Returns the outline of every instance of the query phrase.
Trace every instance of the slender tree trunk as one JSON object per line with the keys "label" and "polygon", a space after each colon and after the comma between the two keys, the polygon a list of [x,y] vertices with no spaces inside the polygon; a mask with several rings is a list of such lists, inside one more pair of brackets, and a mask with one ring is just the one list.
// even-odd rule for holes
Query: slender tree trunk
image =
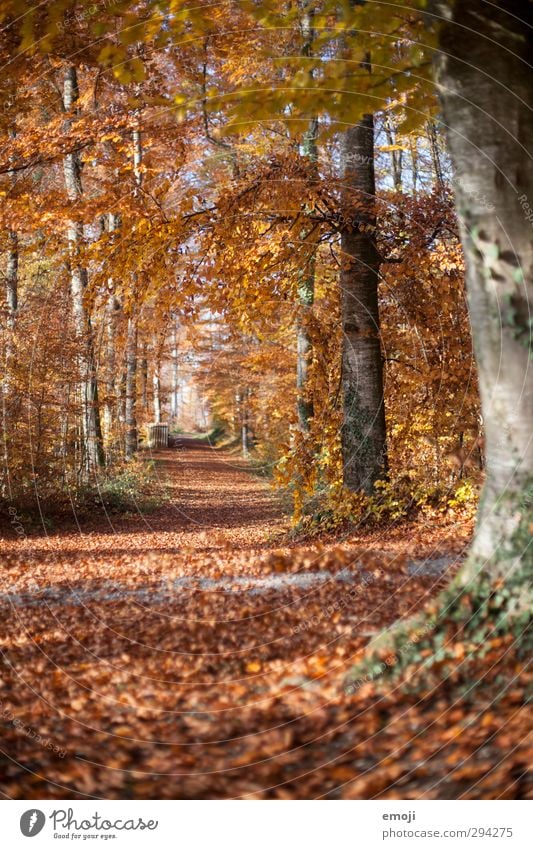
{"label": "slender tree trunk", "polygon": [[[121,308],[121,304],[115,293],[115,287],[113,278],[109,277],[107,282],[109,293],[105,308],[106,387],[106,396],[103,408],[103,428],[106,446],[109,448],[113,447],[116,451],[119,433],[118,422],[120,418],[120,382],[117,375],[117,326]],[[107,215],[107,231],[112,234],[116,232],[119,225],[119,217],[112,212]]]}
{"label": "slender tree trunk", "polygon": [[173,320],[172,339],[172,379],[171,402],[171,418],[174,423],[177,421],[179,409],[179,401],[178,397],[179,393],[179,359],[178,336],[178,321],[175,317]]}
{"label": "slender tree trunk", "polygon": [[[4,479],[0,490],[3,496],[7,494],[11,497],[10,464],[10,443],[13,432],[14,422],[12,418],[11,399],[11,387],[12,367],[15,351],[15,331],[18,306],[18,280],[19,250],[18,235],[16,231],[8,230],[8,245],[6,269],[5,275],[6,283],[7,330],[6,334],[4,372],[1,382],[4,470]],[[12,139],[16,137],[16,131],[11,129],[8,136]],[[11,171],[10,175],[13,185],[15,181],[15,174]]]}
{"label": "slender tree trunk", "polygon": [[[8,359],[11,353],[10,346],[13,340],[13,333],[16,322],[16,316],[18,308],[18,283],[19,261],[19,244],[18,235],[16,231],[10,229],[8,232],[8,246],[6,270],[6,294],[8,339]],[[9,174],[13,188],[16,182],[16,173],[12,170]],[[8,134],[10,139],[16,139],[16,129],[9,129]]]}
{"label": "slender tree trunk", "polygon": [[[391,163],[393,178],[393,184],[395,191],[402,192],[402,176],[403,150],[390,150]],[[390,114],[386,113],[384,119],[385,132],[387,137],[387,142],[390,147],[396,146],[396,131]]]}
{"label": "slender tree trunk", "polygon": [[115,396],[115,371],[116,367],[115,346],[115,317],[114,298],[111,294],[108,298],[105,309],[105,334],[107,385],[107,389],[103,405],[102,420],[103,431],[106,447],[110,443],[113,426],[113,411]]}
{"label": "slender tree trunk", "polygon": [[6,298],[8,313],[7,322],[9,330],[13,331],[15,325],[18,306],[18,265],[19,261],[18,236],[15,231],[10,230],[8,234],[8,249],[6,271]]}
{"label": "slender tree trunk", "polygon": [[[137,274],[133,275],[134,300],[131,314],[128,319],[126,349],[126,376],[125,399],[125,460],[131,460],[137,450],[138,444],[137,411],[137,350],[138,340],[137,301],[136,294],[137,282]],[[142,162],[142,145],[140,129],[134,129],[132,133],[133,151],[133,169],[135,180],[134,196],[138,195],[142,180],[141,166]]]}
{"label": "slender tree trunk", "polygon": [[[309,239],[313,237],[313,227],[307,221],[300,233],[300,240],[302,244],[304,265],[299,274],[298,291],[299,309],[297,323],[297,373],[296,377],[297,397],[297,408],[299,427],[306,434],[310,429],[310,421],[314,413],[313,401],[309,385],[309,377],[313,354],[313,346],[309,326],[314,301],[315,287],[316,254],[317,246],[312,244],[308,250]],[[304,135],[301,150],[301,155],[311,163],[311,173],[317,176],[318,149],[317,145],[318,133],[318,118],[312,118]],[[302,55],[310,57],[313,52],[314,29],[313,24],[313,12],[310,4],[306,4],[302,14],[301,25],[303,41]]]}
{"label": "slender tree trunk", "polygon": [[141,400],[143,411],[146,412],[148,408],[148,367],[147,344],[144,340],[142,347],[141,367],[140,371],[141,379]]}
{"label": "slender tree trunk", "polygon": [[505,578],[520,591],[514,595],[517,610],[531,604],[533,565],[532,529],[533,525],[533,382],[531,324],[533,308],[533,171],[526,147],[533,138],[533,112],[526,106],[533,90],[530,38],[518,16],[522,8],[511,0],[489,5],[482,0],[458,0],[453,4],[441,0],[433,6],[447,21],[440,30],[437,78],[455,176],[454,185],[466,264],[468,297],[486,437],[486,478],[471,555],[460,579],[466,581],[479,574]]}
{"label": "slender tree trunk", "polygon": [[350,490],[371,493],[376,481],[384,477],[387,467],[385,418],[383,392],[383,373],[378,302],[379,257],[375,242],[375,227],[374,124],[372,116],[365,116],[358,124],[345,132],[343,150],[342,228],[341,237],[342,261],[341,282],[343,340],[342,362],[343,416],[342,440],[344,483]]}
{"label": "slender tree trunk", "polygon": [[137,402],[137,346],[138,332],[136,316],[132,315],[128,318],[126,348],[126,380],[125,403],[125,454],[126,460],[132,459],[136,452],[138,440],[136,408]]}
{"label": "slender tree trunk", "polygon": [[[81,400],[84,453],[84,465],[87,475],[93,468],[104,465],[104,458],[98,401],[98,388],[94,350],[94,343],[90,317],[86,310],[84,296],[88,280],[87,270],[80,263],[79,252],[83,239],[83,223],[73,220],[68,223],[67,234],[70,257],[71,294],[75,329],[79,339],[82,351],[79,361],[81,376]],[[64,158],[64,179],[69,200],[73,202],[81,199],[83,194],[80,163],[77,153],[68,153]],[[66,113],[71,113],[76,107],[79,95],[78,90],[77,72],[75,66],[69,66],[65,71],[63,95],[63,105]],[[64,123],[67,130],[70,126],[71,118]]]}
{"label": "slender tree trunk", "polygon": [[411,168],[412,180],[412,190],[414,195],[416,195],[418,190],[418,175],[419,165],[418,161],[419,157],[418,152],[418,141],[416,137],[410,139],[409,143],[410,149]]}
{"label": "slender tree trunk", "polygon": [[243,390],[239,390],[236,394],[237,407],[240,421],[241,441],[241,447],[243,456],[247,457],[249,453],[250,442],[249,437],[249,417],[248,404],[249,390],[247,388]]}
{"label": "slender tree trunk", "polygon": [[[120,303],[114,292],[114,283],[111,276],[108,280],[109,293],[105,308],[106,388],[106,395],[103,407],[103,428],[106,446],[115,445],[118,434],[119,404],[119,382],[117,378],[117,322],[121,307]],[[107,228],[109,233],[114,233],[118,226],[118,217],[110,212],[107,217]]]}
{"label": "slender tree trunk", "polygon": [[154,336],[154,360],[152,381],[153,389],[153,419],[154,423],[159,424],[161,421],[161,380],[160,376],[161,362],[161,351],[158,338]]}
{"label": "slender tree trunk", "polygon": [[242,428],[241,432],[242,440],[242,453],[246,458],[249,454],[250,441],[249,438],[249,410],[248,405],[249,391],[247,388],[242,394]]}
{"label": "slender tree trunk", "polygon": [[444,185],[444,180],[442,168],[441,156],[438,144],[438,133],[434,121],[429,121],[427,125],[427,133],[431,156],[433,175],[433,183],[435,187],[440,188]]}
{"label": "slender tree trunk", "polygon": [[[307,224],[300,233],[300,239],[304,248],[304,256],[305,264],[300,272],[298,288],[299,311],[297,325],[297,408],[299,425],[302,431],[308,434],[310,427],[310,421],[314,412],[313,401],[309,385],[309,376],[313,353],[313,345],[309,325],[314,301],[316,260],[317,244],[311,244],[309,253],[307,248],[309,240],[313,238],[313,229]],[[302,150],[302,155],[312,163],[313,173],[316,169],[318,155],[317,140],[318,132],[318,119],[312,119],[303,139]]]}
{"label": "slender tree trunk", "polygon": [[10,446],[13,424],[10,406],[10,394],[11,370],[14,353],[14,336],[18,303],[18,238],[16,232],[8,231],[8,251],[6,269],[6,290],[7,324],[5,351],[4,371],[1,383],[3,444],[4,475],[0,491],[3,497],[11,494],[10,467]]}
{"label": "slender tree trunk", "polygon": [[137,128],[132,131],[133,153],[133,168],[136,187],[134,193],[136,197],[138,195],[142,180],[142,173],[141,169],[142,163],[142,142],[140,129]]}
{"label": "slender tree trunk", "polygon": [[127,354],[126,354],[117,387],[117,400],[118,422],[119,420],[121,434],[124,434],[125,430],[126,414],[126,402],[127,370]]}

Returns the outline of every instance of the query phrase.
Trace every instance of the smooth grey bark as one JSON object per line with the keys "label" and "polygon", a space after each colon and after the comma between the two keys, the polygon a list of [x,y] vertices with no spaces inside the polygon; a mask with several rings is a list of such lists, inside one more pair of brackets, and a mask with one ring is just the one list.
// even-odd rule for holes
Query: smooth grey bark
{"label": "smooth grey bark", "polygon": [[[297,407],[299,426],[303,432],[308,433],[310,428],[310,421],[314,412],[313,401],[309,388],[309,377],[313,354],[313,345],[309,327],[309,322],[314,301],[317,244],[311,244],[310,253],[305,252],[306,263],[299,273],[298,292],[299,310],[297,324]],[[313,173],[317,171],[318,149],[317,145],[318,131],[318,119],[314,118],[310,123],[303,140],[302,147],[302,155],[311,162]],[[306,224],[300,232],[300,239],[303,245],[307,245],[308,241],[313,238],[313,227]]]}
{"label": "smooth grey bark", "polygon": [[119,301],[112,292],[108,297],[105,309],[105,335],[106,357],[106,378],[107,390],[103,407],[103,429],[107,447],[111,446],[118,434],[117,424],[119,416],[119,382],[117,378],[117,329],[118,317],[121,311],[121,306]]}
{"label": "smooth grey bark", "polygon": [[7,320],[8,327],[11,331],[14,329],[18,307],[18,267],[19,261],[18,236],[15,231],[10,230],[8,234],[8,248],[6,268],[6,300],[8,313]]}
{"label": "smooth grey bark", "polygon": [[171,417],[174,422],[177,421],[179,409],[179,358],[178,335],[178,320],[174,317],[172,324],[172,376],[171,401]]}
{"label": "smooth grey bark", "polygon": [[133,151],[133,168],[136,187],[134,193],[136,197],[138,195],[142,180],[142,173],[141,169],[142,163],[142,142],[140,129],[137,128],[132,131]]}
{"label": "smooth grey bark", "polygon": [[4,373],[0,382],[2,407],[3,453],[4,472],[0,492],[4,497],[11,492],[11,487],[9,465],[10,438],[14,424],[9,406],[11,366],[14,355],[14,335],[18,305],[18,237],[16,231],[8,231],[8,251],[5,276],[6,282],[7,328],[5,350]]}
{"label": "smooth grey bark", "polygon": [[250,443],[249,408],[248,410],[249,388],[239,389],[236,395],[237,406],[239,413],[241,437],[241,447],[243,456],[247,457],[249,455]]}
{"label": "smooth grey bark", "polygon": [[446,19],[439,33],[440,52],[436,60],[436,77],[454,170],[454,188],[466,263],[467,292],[479,381],[486,442],[486,477],[471,554],[460,579],[467,581],[480,571],[491,576],[511,576],[524,585],[533,573],[533,441],[532,437],[533,409],[532,315],[533,311],[533,169],[527,148],[533,138],[533,111],[527,106],[533,87],[531,35],[519,19],[526,10],[515,1],[489,5],[481,0],[458,0],[453,4],[438,1],[431,7]]}
{"label": "smooth grey bark", "polygon": [[161,345],[157,336],[154,336],[153,348],[154,350],[154,357],[152,381],[153,393],[153,422],[157,424],[161,423]]}
{"label": "smooth grey bark", "polygon": [[385,417],[383,391],[383,363],[381,350],[378,299],[378,285],[380,261],[375,241],[376,214],[374,208],[375,198],[374,151],[374,116],[367,115],[356,125],[344,132],[342,158],[342,223],[341,236],[342,266],[340,278],[341,290],[343,340],[342,345],[342,383],[343,405],[342,446],[344,480],[345,486],[354,492],[361,491],[371,495],[376,481],[386,476],[387,465]]}
{"label": "smooth grey bark", "polygon": [[244,398],[243,407],[242,428],[241,432],[242,440],[242,452],[245,457],[249,455],[250,442],[249,433],[249,424],[248,399],[248,391],[246,391]]}
{"label": "smooth grey bark", "polygon": [[128,316],[126,346],[126,376],[125,399],[125,457],[128,461],[133,458],[137,450],[138,439],[136,410],[137,404],[137,352],[138,330],[136,315]]}
{"label": "smooth grey bark", "polygon": [[[108,449],[115,443],[118,433],[119,405],[119,382],[117,378],[117,326],[121,308],[120,300],[115,295],[113,277],[108,277],[108,288],[109,292],[105,306],[106,390],[105,399],[103,404],[102,421],[105,442]],[[115,232],[118,226],[118,216],[110,212],[106,217],[107,231],[111,234]]]}
{"label": "smooth grey bark", "polygon": [[[70,220],[67,227],[67,236],[69,247],[70,275],[70,288],[75,329],[81,344],[82,351],[79,360],[81,375],[81,397],[83,448],[83,464],[86,475],[96,467],[105,465],[98,400],[98,387],[93,334],[90,317],[85,307],[84,296],[88,281],[87,269],[82,266],[79,257],[79,250],[83,240],[83,225],[81,221]],[[80,162],[77,153],[67,153],[63,161],[64,179],[68,197],[71,202],[81,200],[83,193]],[[65,113],[70,114],[75,110],[79,95],[77,73],[75,66],[68,66],[65,71],[63,93],[63,105]],[[65,130],[70,129],[71,121],[70,117],[65,123]]]}
{"label": "smooth grey bark", "polygon": [[153,421],[157,424],[161,423],[161,393],[160,389],[161,385],[160,374],[160,362],[155,362],[154,367],[153,376],[152,380],[153,384]]}
{"label": "smooth grey bark", "polygon": [[[8,339],[8,359],[11,354],[12,344],[12,337],[16,322],[16,316],[18,308],[18,286],[19,264],[19,244],[18,233],[14,230],[10,229],[8,232],[8,245],[6,269],[6,295],[7,315]],[[16,139],[16,129],[9,129],[8,134],[10,139]],[[16,182],[16,177],[15,172],[11,171],[9,175],[11,179],[12,187]]]}
{"label": "smooth grey bark", "polygon": [[[313,399],[309,389],[309,377],[313,354],[313,346],[309,325],[315,295],[316,245],[311,244],[311,249],[309,254],[306,246],[313,235],[313,227],[307,221],[300,233],[300,240],[304,248],[303,252],[305,263],[299,274],[298,285],[298,296],[299,308],[297,320],[297,373],[296,377],[298,422],[301,430],[307,434],[310,429],[310,422],[314,413]],[[301,148],[301,155],[311,163],[311,173],[317,177],[318,145],[318,119],[313,116],[304,135]],[[307,3],[302,11],[301,26],[303,40],[302,56],[312,57],[312,48],[314,37],[313,10]]]}
{"label": "smooth grey bark", "polygon": [[[137,352],[138,340],[137,301],[135,290],[137,286],[137,274],[134,273],[133,278],[134,298],[131,315],[128,317],[126,347],[126,375],[125,398],[125,458],[129,461],[137,451],[138,443],[137,410]],[[133,170],[135,182],[134,196],[138,195],[142,180],[142,143],[140,130],[137,128],[132,131],[133,153]]]}
{"label": "smooth grey bark", "polygon": [[419,158],[418,151],[418,143],[416,138],[409,140],[410,151],[411,169],[412,190],[414,195],[417,195],[418,185]]}
{"label": "smooth grey bark", "polygon": [[144,340],[142,347],[142,352],[140,373],[141,387],[140,392],[143,411],[147,411],[148,407],[148,365],[147,344]]}

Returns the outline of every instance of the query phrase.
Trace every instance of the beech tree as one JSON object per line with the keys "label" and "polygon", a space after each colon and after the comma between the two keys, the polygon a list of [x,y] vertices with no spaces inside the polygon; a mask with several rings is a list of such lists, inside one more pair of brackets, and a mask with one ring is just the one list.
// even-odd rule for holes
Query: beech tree
{"label": "beech tree", "polygon": [[376,481],[384,477],[387,467],[385,415],[383,389],[383,365],[381,348],[378,291],[380,260],[376,245],[376,231],[374,159],[374,121],[372,115],[368,115],[344,132],[342,162],[341,248],[342,254],[341,288],[343,345],[342,352],[343,416],[342,438],[344,481],[349,490],[371,493]]}
{"label": "beech tree", "polygon": [[[67,234],[68,239],[72,306],[76,331],[82,343],[82,352],[79,358],[79,366],[81,378],[81,393],[83,451],[86,474],[96,467],[104,465],[104,458],[98,398],[98,386],[91,320],[84,301],[88,280],[87,270],[80,258],[80,252],[83,247],[84,228],[81,220],[75,218],[76,209],[72,218],[68,223]],[[83,190],[82,186],[80,160],[77,151],[66,153],[64,160],[64,171],[65,185],[69,201],[74,205],[82,198]],[[66,114],[65,128],[69,129],[78,104],[79,94],[77,71],[75,65],[68,65],[64,72],[63,107]]]}
{"label": "beech tree", "polygon": [[505,577],[520,590],[514,600],[522,611],[529,602],[527,583],[533,572],[533,442],[531,430],[533,419],[532,316],[533,306],[533,236],[531,209],[533,205],[533,171],[526,145],[533,137],[533,113],[527,105],[533,86],[531,31],[524,28],[522,4],[509,0],[489,5],[481,0],[458,0],[454,3],[437,1],[431,8],[444,18],[439,30],[439,51],[435,60],[436,76],[454,169],[454,189],[466,265],[466,280],[486,439],[486,476],[470,558],[460,577],[463,582],[480,576]]}

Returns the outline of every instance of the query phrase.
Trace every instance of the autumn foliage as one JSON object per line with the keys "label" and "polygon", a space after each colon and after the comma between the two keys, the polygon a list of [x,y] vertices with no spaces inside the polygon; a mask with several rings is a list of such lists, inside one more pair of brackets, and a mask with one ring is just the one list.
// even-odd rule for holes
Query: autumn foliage
{"label": "autumn foliage", "polygon": [[[6,548],[0,603],[10,609],[0,639],[5,655],[0,694],[10,756],[0,756],[2,788],[11,797],[206,798],[380,798],[531,797],[527,727],[531,677],[524,660],[531,618],[518,583],[483,582],[440,594],[463,562],[486,469],[484,430],[466,292],[465,265],[449,155],[431,77],[431,53],[437,37],[416,0],[406,4],[237,2],[56,2],[28,8],[18,0],[2,0],[0,15],[6,34],[0,50],[0,405],[0,504]],[[169,424],[169,449],[152,454],[148,436],[152,425]],[[373,640],[400,618],[405,628],[385,647]],[[358,486],[349,475],[350,451],[368,477]],[[530,544],[527,492],[518,545]],[[361,388],[378,387],[372,414]],[[505,321],[517,319],[509,297]],[[42,741],[64,740],[59,751]]]}

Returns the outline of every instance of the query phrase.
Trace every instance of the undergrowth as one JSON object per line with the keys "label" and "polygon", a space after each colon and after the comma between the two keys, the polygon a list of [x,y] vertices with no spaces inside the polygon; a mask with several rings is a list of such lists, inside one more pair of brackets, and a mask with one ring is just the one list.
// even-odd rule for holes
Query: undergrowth
{"label": "undergrowth", "polygon": [[361,661],[353,667],[346,681],[346,694],[354,693],[364,682],[372,681],[381,689],[397,683],[405,690],[416,692],[428,690],[428,681],[438,682],[454,678],[460,664],[463,675],[470,664],[474,664],[494,650],[511,649],[518,659],[526,658],[533,649],[533,613],[530,602],[524,604],[524,587],[528,585],[527,574],[521,572],[506,581],[479,577],[462,586],[455,580],[417,615],[381,634],[369,644]]}
{"label": "undergrowth", "polygon": [[168,501],[168,496],[165,490],[161,485],[156,474],[156,461],[143,458],[138,456],[111,475],[98,482],[96,486],[86,489],[82,494],[79,502],[82,509],[91,505],[116,513],[141,512],[152,512]]}

